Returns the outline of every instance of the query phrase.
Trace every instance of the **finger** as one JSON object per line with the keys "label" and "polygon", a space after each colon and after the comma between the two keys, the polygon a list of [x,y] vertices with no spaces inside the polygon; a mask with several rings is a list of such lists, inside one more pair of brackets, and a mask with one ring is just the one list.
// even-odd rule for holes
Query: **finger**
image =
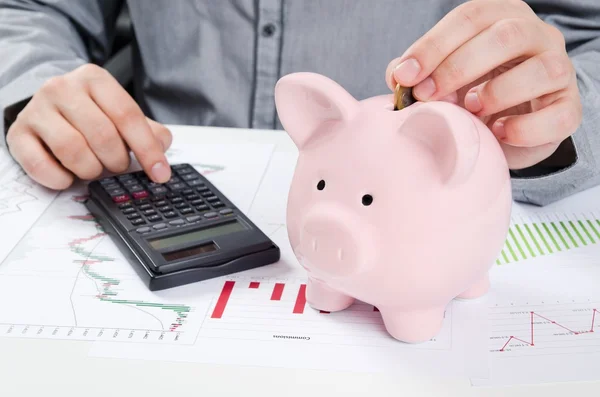
{"label": "finger", "polygon": [[525,19],[506,19],[492,25],[444,59],[428,78],[414,87],[413,94],[418,100],[435,100],[474,81],[495,69],[510,62],[528,58],[548,49],[547,38],[542,34],[539,24],[535,24]]}
{"label": "finger", "polygon": [[10,144],[10,151],[13,157],[21,166],[26,173],[36,182],[51,189],[58,190],[67,189],[73,182],[74,178],[72,174],[56,161],[56,160],[46,149],[38,137],[29,132],[21,132],[15,135]]}
{"label": "finger", "polygon": [[560,144],[561,143],[550,143],[543,145],[529,148],[519,147],[503,144],[501,144],[509,169],[516,170],[527,168],[539,163],[552,155],[556,151]]}
{"label": "finger", "polygon": [[492,131],[500,141],[508,145],[519,147],[535,147],[550,143],[560,142],[575,132],[581,122],[582,118],[581,108],[573,98],[565,96],[555,102],[549,106],[535,112],[516,116],[510,116],[498,119],[492,126]]}
{"label": "finger", "polygon": [[29,124],[33,133],[39,136],[40,138],[64,167],[82,179],[90,180],[98,177],[103,172],[103,167],[90,148],[82,134],[69,124],[56,109],[47,109],[41,111],[40,117],[32,118]]}
{"label": "finger", "polygon": [[169,129],[162,124],[155,121],[149,118],[147,118],[150,127],[154,135],[162,144],[163,152],[166,152],[170,147],[172,143],[172,135]]}
{"label": "finger", "polygon": [[89,146],[100,162],[111,172],[118,173],[126,171],[130,164],[130,157],[123,141],[116,128],[112,122],[100,109],[84,91],[78,90],[71,90],[71,98],[67,100],[58,101],[57,106],[60,112],[67,121],[84,136]]}
{"label": "finger", "polygon": [[154,181],[158,183],[165,183],[171,178],[171,171],[169,167],[160,142],[154,135],[141,109],[129,95],[107,71],[99,68],[89,68],[84,79],[92,99],[112,121],[128,146],[137,158],[146,174]]}
{"label": "finger", "polygon": [[440,63],[458,48],[494,23],[503,19],[522,17],[527,18],[537,18],[526,3],[520,1],[498,0],[492,1],[471,1],[458,6],[441,19],[436,25],[406,50],[402,56],[389,63],[386,73],[387,86],[393,91],[397,83],[411,87],[419,83],[436,69]]}
{"label": "finger", "polygon": [[553,51],[546,51],[525,61],[506,72],[478,86],[472,88],[465,96],[465,108],[479,117],[495,114],[528,101],[545,96],[566,88],[571,81],[574,71],[570,60],[565,54]]}

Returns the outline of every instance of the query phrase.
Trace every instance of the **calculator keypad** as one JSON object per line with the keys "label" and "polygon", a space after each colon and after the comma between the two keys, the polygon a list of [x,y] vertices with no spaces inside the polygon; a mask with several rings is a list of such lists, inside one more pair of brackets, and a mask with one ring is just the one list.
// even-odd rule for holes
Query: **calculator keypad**
{"label": "calculator keypad", "polygon": [[203,181],[197,171],[187,164],[172,165],[172,177],[166,184],[158,184],[153,182],[142,172],[122,175],[112,178],[105,178],[99,181],[102,187],[111,197],[123,214],[133,226],[137,226],[137,232],[143,234],[147,233],[153,230],[161,230],[171,227],[177,227],[233,214],[233,210],[226,207],[220,199]]}

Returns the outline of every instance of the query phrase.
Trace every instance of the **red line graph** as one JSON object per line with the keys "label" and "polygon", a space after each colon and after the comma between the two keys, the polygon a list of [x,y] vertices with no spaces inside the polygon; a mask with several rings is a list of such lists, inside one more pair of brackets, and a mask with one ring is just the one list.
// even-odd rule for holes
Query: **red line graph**
{"label": "red line graph", "polygon": [[581,331],[575,331],[552,320],[535,312],[531,311],[530,314],[530,327],[531,331],[530,337],[530,341],[527,341],[514,336],[510,336],[508,340],[500,350],[501,352],[505,351],[505,348],[509,345],[512,340],[518,341],[530,346],[534,346],[534,316],[541,318],[556,326],[568,331],[574,335],[578,335],[582,334],[593,333],[594,331],[596,313],[598,310],[594,308],[592,312],[591,326],[589,330]]}
{"label": "red line graph", "polygon": [[270,299],[273,300],[277,300],[277,301],[281,299],[285,285],[282,283],[276,283],[273,289],[273,291]]}

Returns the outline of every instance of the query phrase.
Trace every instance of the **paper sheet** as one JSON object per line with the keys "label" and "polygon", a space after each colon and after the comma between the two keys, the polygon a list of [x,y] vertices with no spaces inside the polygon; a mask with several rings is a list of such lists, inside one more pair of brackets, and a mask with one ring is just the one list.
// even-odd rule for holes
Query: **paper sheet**
{"label": "paper sheet", "polygon": [[[26,176],[22,175],[6,157],[0,157],[4,178],[10,188],[1,193],[0,200],[6,210],[0,214],[4,218],[0,224],[3,241],[2,247],[6,252],[0,263],[0,302],[11,302],[0,306],[0,336],[34,338],[102,340],[140,342],[192,344],[198,334],[205,310],[204,284],[200,283],[166,291],[152,292],[148,290],[114,244],[90,215],[82,202],[86,194],[85,186],[80,184],[57,195],[44,193]],[[190,161],[236,204],[248,208],[260,184],[272,152],[274,145],[188,145],[186,150],[194,156],[179,155],[169,156],[172,162]]]}
{"label": "paper sheet", "polygon": [[600,376],[600,266],[584,263],[563,258],[549,257],[543,262],[538,262],[525,267],[507,267],[494,269],[492,280],[494,287],[489,299],[491,304],[489,309],[490,327],[489,347],[490,357],[490,379],[471,379],[474,386],[501,386],[555,382],[599,380]]}

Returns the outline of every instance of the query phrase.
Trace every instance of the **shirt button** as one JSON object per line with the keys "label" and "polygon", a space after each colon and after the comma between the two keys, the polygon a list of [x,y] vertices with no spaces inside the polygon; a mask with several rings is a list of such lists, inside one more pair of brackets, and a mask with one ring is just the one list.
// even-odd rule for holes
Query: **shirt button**
{"label": "shirt button", "polygon": [[274,24],[270,23],[267,24],[262,27],[262,33],[264,37],[270,37],[274,34],[276,30],[276,26]]}

